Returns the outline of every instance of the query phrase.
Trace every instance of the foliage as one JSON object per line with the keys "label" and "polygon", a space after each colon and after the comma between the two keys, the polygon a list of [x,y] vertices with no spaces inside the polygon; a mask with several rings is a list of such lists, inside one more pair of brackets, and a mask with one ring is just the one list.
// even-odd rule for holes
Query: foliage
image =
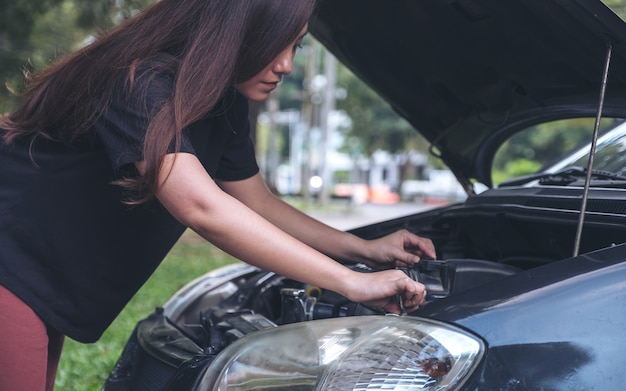
{"label": "foliage", "polygon": [[[76,49],[91,36],[95,35],[135,13],[141,8],[153,2],[153,0],[42,0],[0,0],[0,73],[1,86],[7,85],[18,92],[24,88],[23,73],[41,70],[50,63]],[[7,88],[1,88],[0,93],[0,113],[11,111],[17,102],[14,96]]]}
{"label": "foliage", "polygon": [[358,148],[367,156],[372,155],[376,150],[381,149],[394,153],[413,149],[425,152],[429,145],[403,118],[399,117],[387,103],[349,70],[340,64],[338,75],[338,85],[347,91],[346,98],[337,102],[337,108],[346,112],[352,120],[352,127],[347,133],[347,139],[358,140],[359,144]]}
{"label": "foliage", "polygon": [[[550,164],[556,159],[582,145],[590,142],[592,137],[596,118],[575,118],[546,123],[526,129],[514,135],[501,146],[494,158],[492,180],[497,184],[506,179],[536,172],[543,167]],[[606,118],[601,121],[600,133],[604,132],[616,123],[615,119]]]}
{"label": "foliage", "polygon": [[621,17],[626,19],[626,0],[602,0],[606,5],[610,7],[613,11]]}
{"label": "foliage", "polygon": [[[35,0],[24,2],[19,2],[12,0],[0,0],[0,34],[0,80],[3,82],[16,79],[20,73],[19,68],[25,64],[32,47],[30,39],[33,30],[39,17],[53,7],[61,2],[61,0]],[[10,108],[12,101],[9,94],[3,91],[0,95],[0,113]]]}
{"label": "foliage", "polygon": [[539,162],[532,160],[523,158],[519,158],[507,162],[502,170],[498,170],[494,172],[492,180],[496,183],[500,183],[507,179],[515,177],[519,177],[525,175],[537,172],[541,169],[541,165]]}

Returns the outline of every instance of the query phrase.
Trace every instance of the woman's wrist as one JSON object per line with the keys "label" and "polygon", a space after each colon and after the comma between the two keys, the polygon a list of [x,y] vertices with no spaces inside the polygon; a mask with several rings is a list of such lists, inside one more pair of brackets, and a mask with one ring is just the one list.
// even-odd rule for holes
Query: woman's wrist
{"label": "woman's wrist", "polygon": [[341,279],[338,279],[339,282],[336,292],[351,301],[359,301],[358,293],[361,282],[362,273],[351,270],[346,268],[349,273]]}
{"label": "woman's wrist", "polygon": [[362,263],[366,265],[371,266],[372,262],[372,255],[373,253],[372,242],[353,235],[351,235],[352,237],[350,241],[350,250],[348,260],[354,263]]}

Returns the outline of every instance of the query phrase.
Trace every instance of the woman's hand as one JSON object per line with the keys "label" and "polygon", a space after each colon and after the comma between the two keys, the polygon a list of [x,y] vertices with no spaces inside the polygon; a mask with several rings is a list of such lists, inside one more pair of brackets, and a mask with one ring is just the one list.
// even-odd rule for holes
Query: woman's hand
{"label": "woman's hand", "polygon": [[403,267],[412,266],[424,258],[435,259],[436,255],[435,249],[431,240],[426,238],[420,237],[406,230],[400,230],[381,238],[367,241],[367,253],[370,255],[362,262],[375,269],[387,269],[395,267]]}
{"label": "woman's hand", "polygon": [[[386,312],[400,314],[404,311],[409,312],[415,311],[424,300],[426,296],[426,290],[424,285],[411,279],[403,272],[399,270],[388,270],[371,273],[358,273],[357,277],[353,278],[346,282],[347,288],[345,294],[348,299],[372,307],[384,309]],[[399,300],[402,300],[402,308]]]}

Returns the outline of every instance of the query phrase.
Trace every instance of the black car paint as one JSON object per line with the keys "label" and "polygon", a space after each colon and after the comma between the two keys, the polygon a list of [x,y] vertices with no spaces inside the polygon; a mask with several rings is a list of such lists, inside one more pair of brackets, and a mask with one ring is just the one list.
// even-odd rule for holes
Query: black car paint
{"label": "black car paint", "polygon": [[491,163],[497,148],[511,134],[533,124],[573,116],[593,117],[597,113],[601,83],[608,45],[614,47],[603,114],[622,116],[626,105],[626,74],[618,70],[626,68],[626,24],[599,0],[458,0],[436,1],[395,0],[391,3],[379,0],[321,0],[317,17],[311,21],[309,29],[337,58],[378,93],[424,136],[468,190],[472,188],[471,178],[491,187]]}
{"label": "black car paint", "polygon": [[487,353],[482,364],[463,390],[617,390],[623,388],[623,369],[626,365],[624,330],[626,330],[626,245],[619,245],[516,274],[449,298],[427,304],[413,315],[436,319],[462,326],[481,336],[488,344]]}
{"label": "black car paint", "polygon": [[621,368],[626,368],[626,333],[626,243],[626,227],[623,190],[594,189],[590,194],[592,209],[586,218],[583,255],[572,257],[573,235],[579,213],[575,208],[580,202],[582,188],[550,187],[540,188],[516,188],[492,190],[480,195],[471,197],[464,203],[353,230],[362,237],[378,237],[402,227],[433,238],[443,261],[452,257],[482,257],[495,263],[506,262],[526,270],[443,298],[430,301],[412,315],[436,319],[463,327],[481,337],[487,345],[487,352],[480,366],[462,390],[622,390],[624,378]]}
{"label": "black car paint", "polygon": [[[492,229],[503,228],[497,217],[514,220],[519,217],[524,228],[535,226],[533,235],[545,237],[545,243],[536,249],[529,249],[528,257],[544,265],[539,266],[516,259],[510,261],[527,269],[466,290],[462,289],[443,298],[433,299],[411,315],[436,319],[463,327],[483,339],[487,346],[487,352],[480,366],[462,390],[615,390],[620,389],[623,381],[620,370],[626,366],[626,357],[623,353],[624,343],[615,337],[623,334],[626,327],[626,244],[614,245],[608,244],[606,248],[576,257],[562,257],[560,252],[569,250],[572,241],[570,233],[562,235],[558,232],[563,223],[561,211],[546,212],[545,208],[524,207],[521,212],[512,204],[506,208],[498,205],[498,211],[491,210],[488,219],[494,220]],[[357,229],[352,232],[364,237],[377,237],[402,227],[423,233],[430,232],[442,253],[461,255],[446,235],[442,227],[449,229],[464,221],[466,231],[476,231],[475,235],[485,241],[495,240],[482,221],[472,218],[477,214],[476,205],[470,214],[460,204],[448,207]],[[602,224],[594,224],[593,215],[586,233],[597,242],[587,244],[592,247],[611,239],[623,238],[626,230],[623,215],[605,215]],[[524,235],[523,230],[513,232],[514,223],[507,222],[506,234]],[[613,237],[607,238],[606,226],[610,226],[614,224]],[[531,219],[540,211],[544,223]],[[458,246],[466,249],[474,247],[469,241]],[[551,245],[558,247],[551,255],[545,253]],[[571,213],[571,225],[575,225],[575,213]],[[498,258],[491,258],[491,264],[498,265]],[[540,251],[545,259],[536,259]],[[556,243],[560,238],[568,243]],[[532,238],[526,245],[533,245]],[[520,213],[514,217],[514,209]],[[457,228],[451,228],[458,235]]]}

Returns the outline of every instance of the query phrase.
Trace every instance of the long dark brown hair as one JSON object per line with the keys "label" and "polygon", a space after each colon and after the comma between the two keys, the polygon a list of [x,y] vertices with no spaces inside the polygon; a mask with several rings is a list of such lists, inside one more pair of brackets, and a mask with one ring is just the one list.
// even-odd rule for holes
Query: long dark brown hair
{"label": "long dark brown hair", "polygon": [[150,67],[170,73],[175,83],[169,98],[149,122],[143,148],[143,158],[146,165],[145,173],[142,177],[125,179],[119,183],[136,194],[142,194],[141,201],[150,198],[158,188],[157,175],[168,147],[173,141],[179,146],[182,129],[205,115],[216,105],[227,89],[256,75],[296,38],[315,8],[315,0],[161,0],[92,43],[33,76],[16,111],[0,121],[0,126],[7,130],[3,140],[8,143],[20,138],[38,136],[69,143],[89,130],[97,119],[106,109],[119,85],[113,82],[124,77],[128,86],[132,86],[137,66],[150,62]]}

